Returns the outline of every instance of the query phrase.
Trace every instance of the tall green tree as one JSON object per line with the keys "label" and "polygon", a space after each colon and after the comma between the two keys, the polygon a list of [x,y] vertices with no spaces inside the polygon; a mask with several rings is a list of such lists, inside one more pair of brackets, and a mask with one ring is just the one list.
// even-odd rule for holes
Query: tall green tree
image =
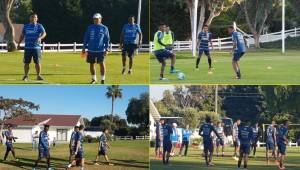
{"label": "tall green tree", "polygon": [[122,89],[118,86],[120,85],[111,85],[113,86],[108,86],[107,88],[106,97],[111,99],[112,104],[111,107],[111,118],[113,121],[114,108],[114,104],[116,99],[121,98],[122,98],[123,92],[122,94]]}

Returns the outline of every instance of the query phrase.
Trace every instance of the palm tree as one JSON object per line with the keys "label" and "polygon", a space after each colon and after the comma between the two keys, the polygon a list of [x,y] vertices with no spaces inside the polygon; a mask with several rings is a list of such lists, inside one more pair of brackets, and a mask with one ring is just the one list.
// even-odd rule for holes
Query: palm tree
{"label": "palm tree", "polygon": [[114,103],[117,98],[122,98],[122,89],[118,87],[120,86],[118,85],[111,85],[113,86],[108,86],[107,89],[106,96],[107,98],[111,98],[112,100],[111,116],[111,121],[113,121],[114,107]]}

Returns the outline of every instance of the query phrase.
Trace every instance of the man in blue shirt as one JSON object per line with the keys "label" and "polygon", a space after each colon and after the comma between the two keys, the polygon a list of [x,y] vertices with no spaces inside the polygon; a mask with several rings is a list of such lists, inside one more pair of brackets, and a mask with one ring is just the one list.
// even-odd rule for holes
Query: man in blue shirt
{"label": "man in blue shirt", "polygon": [[40,132],[39,137],[39,145],[38,147],[39,153],[37,161],[36,161],[33,170],[37,169],[38,164],[41,160],[42,158],[46,158],[47,162],[47,170],[50,170],[50,154],[49,149],[50,151],[49,135],[48,133],[49,129],[49,125],[45,124],[47,125],[44,125],[44,130]]}
{"label": "man in blue shirt", "polygon": [[75,159],[71,161],[71,162],[67,167],[69,170],[74,164],[75,166],[77,162],[80,162],[81,166],[80,170],[84,170],[84,153],[83,144],[84,136],[83,134],[84,126],[82,125],[79,126],[79,130],[80,131],[76,132],[75,137],[75,149],[74,156],[75,154]]}
{"label": "man in blue shirt", "polygon": [[163,139],[163,164],[167,164],[169,163],[169,159],[172,148],[171,136],[173,132],[172,128],[169,124],[165,123],[165,120],[163,120],[161,121],[162,125]]}
{"label": "man in blue shirt", "polygon": [[266,138],[266,157],[268,165],[269,163],[269,152],[271,151],[273,158],[276,159],[275,152],[275,148],[276,150],[275,146],[277,142],[275,141],[277,141],[276,136],[276,132],[277,134],[276,130],[275,125],[276,127],[276,122],[274,121],[272,121],[271,126],[270,124],[268,128],[267,127]]}
{"label": "man in blue shirt", "polygon": [[35,67],[37,75],[37,80],[41,81],[45,79],[41,76],[41,66],[40,62],[41,58],[41,47],[40,45],[42,41],[46,36],[46,32],[42,24],[38,23],[37,24],[38,18],[37,14],[31,14],[30,19],[30,23],[24,25],[21,36],[20,36],[18,44],[18,49],[20,49],[20,45],[24,38],[25,38],[25,42],[24,57],[23,61],[24,65],[24,72],[25,72],[24,76],[22,80],[24,81],[28,81],[29,77],[28,78],[29,70],[29,66],[31,62],[32,58],[35,64]]}
{"label": "man in blue shirt", "polygon": [[285,125],[280,126],[277,132],[277,142],[278,150],[280,154],[279,161],[279,169],[285,169],[284,164],[283,166],[286,153],[286,146],[288,143],[289,142],[287,137],[288,133],[288,129],[289,123],[287,120],[284,124]]}
{"label": "man in blue shirt", "polygon": [[4,156],[4,160],[5,162],[9,153],[10,152],[11,152],[15,160],[18,161],[18,159],[16,158],[14,149],[13,144],[13,140],[14,142],[16,138],[17,140],[17,138],[13,136],[12,130],[12,126],[9,125],[8,128],[8,130],[4,132],[4,135],[6,139],[6,144],[5,142],[6,147],[6,151]]}
{"label": "man in blue shirt", "polygon": [[103,132],[99,138],[98,153],[97,153],[94,165],[100,165],[97,163],[100,156],[103,155],[107,163],[107,165],[113,166],[115,164],[110,163],[107,153],[107,150],[110,149],[110,144],[109,146],[107,137],[109,134],[109,130],[105,128]]}
{"label": "man in blue shirt", "polygon": [[106,69],[104,59],[108,52],[110,37],[108,28],[104,25],[102,23],[102,18],[101,14],[97,13],[93,15],[93,19],[94,23],[92,25],[88,26],[86,33],[85,31],[83,46],[82,53],[84,54],[86,53],[86,49],[88,49],[87,60],[86,60],[90,65],[90,71],[92,78],[91,84],[96,84],[97,80],[95,64],[96,63],[100,65],[101,80],[101,84],[105,84],[105,77]]}
{"label": "man in blue shirt", "polygon": [[179,140],[179,136],[177,128],[177,124],[176,123],[172,123],[172,130],[173,132],[171,136],[172,146],[171,154],[172,158],[174,156],[176,156],[175,150],[177,146]]}
{"label": "man in blue shirt", "polygon": [[257,144],[260,137],[260,131],[258,123],[257,122],[254,126],[253,128],[252,126],[253,135],[252,144],[253,156],[255,156],[256,152]]}
{"label": "man in blue shirt", "polygon": [[[222,154],[222,157],[224,157],[224,147],[225,147],[224,143],[221,143],[221,140],[217,138],[216,141],[216,153],[218,158],[219,154],[219,149],[221,145]],[[218,122],[217,125],[216,130],[219,136],[221,137],[222,141],[224,141],[224,135],[225,137],[224,133],[224,129],[221,122]]]}
{"label": "man in blue shirt", "polygon": [[[212,136],[212,132],[214,132],[217,137],[218,138],[219,138],[221,144],[223,144],[223,140],[222,139],[219,135],[214,127],[211,122],[211,118],[210,117],[206,117],[205,119],[205,123],[201,125],[200,129],[199,130],[199,135],[203,137],[204,152],[205,156],[206,165],[208,166],[212,166],[214,165],[212,162],[214,147]],[[209,151],[209,156],[208,154]]]}
{"label": "man in blue shirt", "polygon": [[245,123],[240,127],[238,131],[238,135],[240,142],[240,151],[238,163],[238,169],[240,169],[242,160],[244,159],[244,169],[247,169],[248,159],[250,152],[251,142],[253,138],[253,133],[252,129],[249,125],[249,123]]}
{"label": "man in blue shirt", "polygon": [[188,126],[187,124],[185,129],[182,129],[182,144],[181,146],[179,155],[181,156],[182,154],[183,149],[185,146],[184,156],[188,156],[187,155],[189,144],[191,134],[192,136],[192,131],[190,130],[189,125]]}
{"label": "man in blue shirt", "polygon": [[129,59],[129,67],[128,74],[132,74],[132,70],[134,54],[136,49],[139,48],[142,42],[142,32],[139,25],[135,24],[135,18],[133,15],[128,18],[128,23],[124,25],[121,33],[120,40],[120,47],[122,50],[122,63],[123,65],[122,74],[125,75],[126,67],[126,54],[128,55]]}
{"label": "man in blue shirt", "polygon": [[70,139],[69,148],[70,152],[69,159],[69,163],[71,163],[72,159],[72,158],[74,155],[76,150],[75,145],[75,139],[76,135],[79,130],[79,126],[75,126],[74,129],[74,130],[71,135]]}
{"label": "man in blue shirt", "polygon": [[213,49],[212,38],[212,34],[213,33],[209,32],[209,29],[207,25],[204,25],[203,28],[202,33],[201,31],[198,35],[197,47],[199,47],[199,52],[198,57],[196,61],[196,67],[197,71],[199,69],[199,65],[201,58],[203,54],[203,53],[207,56],[209,67],[210,72],[212,68],[212,62],[210,53],[209,44]]}
{"label": "man in blue shirt", "polygon": [[232,63],[233,68],[236,74],[236,79],[241,79],[241,73],[239,65],[239,61],[241,57],[245,54],[246,50],[246,44],[247,44],[246,40],[242,34],[242,33],[236,31],[234,27],[232,26],[231,25],[228,29],[229,34],[232,36],[233,46],[232,52],[233,56]]}

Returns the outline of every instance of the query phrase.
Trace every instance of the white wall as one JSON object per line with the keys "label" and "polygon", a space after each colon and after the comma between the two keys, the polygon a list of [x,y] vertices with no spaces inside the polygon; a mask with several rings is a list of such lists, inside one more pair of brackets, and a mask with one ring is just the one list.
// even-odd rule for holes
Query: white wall
{"label": "white wall", "polygon": [[84,136],[87,136],[88,135],[94,138],[97,138],[102,135],[103,132],[99,131],[95,132],[97,131],[84,131]]}

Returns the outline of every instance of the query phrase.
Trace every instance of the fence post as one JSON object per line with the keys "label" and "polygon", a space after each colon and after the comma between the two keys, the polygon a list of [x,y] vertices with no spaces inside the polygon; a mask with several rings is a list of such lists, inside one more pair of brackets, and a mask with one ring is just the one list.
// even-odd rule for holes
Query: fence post
{"label": "fence post", "polygon": [[110,52],[112,52],[112,43],[110,43]]}
{"label": "fence post", "polygon": [[295,26],[294,32],[295,30],[294,34],[295,32],[295,37],[297,37],[297,28]]}
{"label": "fence post", "polygon": [[58,47],[57,51],[60,52],[60,42],[58,42]]}
{"label": "fence post", "polygon": [[219,37],[218,38],[218,45],[220,51],[221,49],[221,41]]}
{"label": "fence post", "polygon": [[44,52],[45,48],[45,42],[42,42],[42,52]]}
{"label": "fence post", "polygon": [[73,47],[73,51],[76,52],[76,42],[74,42]]}
{"label": "fence post", "polygon": [[149,47],[150,53],[152,53],[153,52],[152,43],[150,40]]}

